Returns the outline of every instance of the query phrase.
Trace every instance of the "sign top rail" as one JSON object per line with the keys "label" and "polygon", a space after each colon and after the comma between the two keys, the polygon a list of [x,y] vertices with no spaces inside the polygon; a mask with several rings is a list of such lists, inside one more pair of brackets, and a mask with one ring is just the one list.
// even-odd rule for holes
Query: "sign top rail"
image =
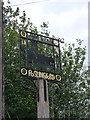
{"label": "sign top rail", "polygon": [[48,38],[54,40],[59,41],[59,39],[54,38],[43,35],[36,33],[31,32],[20,29],[20,31],[21,31],[32,34],[43,37]]}
{"label": "sign top rail", "polygon": [[20,37],[24,39],[30,40],[38,42],[45,44],[47,44],[53,46],[59,47],[59,43],[60,45],[59,41],[60,43],[59,39],[57,39],[46,36],[34,33],[23,30],[18,31],[20,32]]}

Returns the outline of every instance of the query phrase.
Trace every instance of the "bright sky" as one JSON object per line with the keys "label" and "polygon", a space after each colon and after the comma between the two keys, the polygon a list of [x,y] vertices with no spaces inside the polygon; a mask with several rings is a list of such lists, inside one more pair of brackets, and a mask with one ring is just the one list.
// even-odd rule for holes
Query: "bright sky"
{"label": "bright sky", "polygon": [[[40,29],[39,25],[40,26],[43,22],[49,22],[49,30],[51,34],[51,35],[55,35],[57,37],[64,38],[65,42],[69,43],[73,42],[74,44],[76,39],[80,39],[84,40],[83,46],[88,46],[88,4],[89,0],[9,0],[11,1],[11,5],[20,5],[17,7],[19,7],[21,11],[25,10],[28,18],[29,16],[32,23]],[[32,2],[31,4],[22,5],[25,3],[29,3]],[[2,0],[5,2],[5,6],[7,1],[7,0]],[[18,6],[13,6],[11,7],[15,8]],[[86,58],[86,65],[88,61]],[[43,1],[44,2],[39,2],[39,1]],[[38,3],[33,3],[35,2],[37,2]]]}

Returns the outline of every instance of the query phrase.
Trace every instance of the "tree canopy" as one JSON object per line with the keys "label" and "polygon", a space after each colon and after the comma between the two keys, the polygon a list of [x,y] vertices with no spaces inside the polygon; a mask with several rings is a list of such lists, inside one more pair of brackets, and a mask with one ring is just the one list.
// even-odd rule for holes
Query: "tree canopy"
{"label": "tree canopy", "polygon": [[[25,11],[24,10],[21,16],[20,13],[18,6],[16,10],[13,10],[9,3],[9,5],[3,8],[3,13],[4,33],[4,65],[5,85],[5,115],[6,119],[22,119],[20,120],[27,118],[37,118],[37,103],[36,88],[35,86],[36,82],[35,80],[31,81],[30,79],[22,77],[19,76],[19,29],[27,30],[34,33],[38,33],[43,34],[47,36],[51,35],[48,31],[48,25],[45,21],[41,26],[42,30],[40,33],[30,20],[30,18],[28,18],[27,20]],[[60,41],[62,49],[61,50],[61,56],[62,76],[62,82],[58,83],[54,83],[48,82],[49,88],[49,95],[50,117],[53,118],[84,118],[88,117],[88,112],[89,114],[88,107],[88,88],[89,90],[87,83],[87,71],[85,67],[84,68],[84,63],[86,52],[86,47],[82,47],[82,40],[78,39],[77,40],[77,45],[76,47],[74,43],[70,44],[64,43],[64,41],[59,38],[58,38]],[[53,34],[52,37],[56,37]],[[49,48],[46,49],[49,50]]]}

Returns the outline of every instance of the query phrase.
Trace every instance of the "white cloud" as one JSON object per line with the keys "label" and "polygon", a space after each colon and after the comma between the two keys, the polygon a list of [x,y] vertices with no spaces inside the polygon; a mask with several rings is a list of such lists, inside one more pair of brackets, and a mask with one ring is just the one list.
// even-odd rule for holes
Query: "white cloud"
{"label": "white cloud", "polygon": [[[58,30],[64,32],[64,34],[71,34],[71,32],[76,32],[77,30],[77,33],[79,29],[79,31],[86,28],[83,27],[87,27],[87,21],[86,22],[87,18],[86,19],[87,15],[87,8],[83,7],[79,9],[74,9],[70,11],[62,12],[61,13],[57,15],[52,13],[53,14],[48,14],[44,15],[45,19],[46,17],[50,24],[51,25],[49,25],[51,30],[53,30],[53,32],[57,30],[57,34],[58,32]],[[86,25],[86,26],[84,25],[85,23]],[[81,23],[81,27],[80,25]]]}
{"label": "white cloud", "polygon": [[[50,0],[46,2],[41,2],[37,4],[31,4],[23,6],[20,6],[20,10],[22,11],[25,10],[28,18],[29,17],[30,17],[32,22],[34,23],[34,25],[39,27],[42,22],[45,21],[49,21],[49,29],[52,33],[53,35],[55,32],[56,36],[58,34],[59,36],[59,33],[63,35],[63,33],[66,37],[66,35],[70,36],[69,35],[77,32],[78,33],[82,31],[84,29],[86,29],[87,21],[86,22],[87,18],[85,17],[89,16],[87,14],[87,7],[88,3],[87,5],[88,0]],[[71,9],[64,8],[69,6],[67,6],[63,6],[63,8],[61,3],[61,2],[65,2],[65,5],[68,3],[66,2],[72,2],[70,3],[77,2],[86,2],[86,5],[78,4],[79,5],[77,8],[77,4],[73,4],[71,5],[75,7],[71,7]],[[24,0],[20,1],[16,0],[15,2],[12,0],[10,1],[14,3],[13,4],[21,3],[25,3],[32,2],[32,0],[26,0],[26,1]],[[56,4],[53,4],[56,3],[58,2],[58,6],[56,6],[56,10],[55,7]],[[52,6],[51,6],[50,2],[52,2],[53,3]],[[38,0],[34,0],[36,1]],[[47,6],[48,4],[48,8]],[[53,8],[54,6],[54,10]],[[62,8],[61,10],[61,6]],[[86,7],[83,7],[84,6]],[[49,10],[46,10],[47,9]],[[59,10],[60,9],[60,12]]]}

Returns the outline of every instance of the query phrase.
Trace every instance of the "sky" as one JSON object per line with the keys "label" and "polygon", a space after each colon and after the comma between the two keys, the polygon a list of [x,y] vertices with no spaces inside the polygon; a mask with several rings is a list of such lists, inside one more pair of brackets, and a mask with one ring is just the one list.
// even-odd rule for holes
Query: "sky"
{"label": "sky", "polygon": [[[88,4],[89,0],[10,0],[13,8],[14,10],[17,7],[19,7],[21,12],[25,10],[27,15],[27,19],[29,16],[31,21],[40,31],[40,25],[44,22],[48,22],[49,24],[49,29],[51,37],[53,35],[54,35],[58,38],[64,38],[64,41],[67,43],[75,43],[77,38],[78,39],[84,40],[83,45],[88,47]],[[85,64],[88,65],[88,55],[86,55],[86,59]],[[7,4],[7,0],[3,0],[5,4],[6,6]],[[31,4],[26,4],[29,3]],[[18,6],[13,6],[16,5]]]}

